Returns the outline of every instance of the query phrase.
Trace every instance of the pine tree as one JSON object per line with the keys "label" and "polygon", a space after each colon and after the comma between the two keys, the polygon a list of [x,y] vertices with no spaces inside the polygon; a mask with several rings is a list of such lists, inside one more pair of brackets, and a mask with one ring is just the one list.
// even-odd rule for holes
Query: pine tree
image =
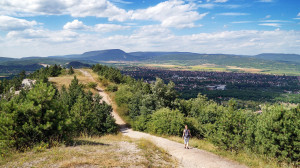
{"label": "pine tree", "polygon": [[74,74],[74,70],[72,66],[71,66],[68,72],[69,76],[70,75]]}

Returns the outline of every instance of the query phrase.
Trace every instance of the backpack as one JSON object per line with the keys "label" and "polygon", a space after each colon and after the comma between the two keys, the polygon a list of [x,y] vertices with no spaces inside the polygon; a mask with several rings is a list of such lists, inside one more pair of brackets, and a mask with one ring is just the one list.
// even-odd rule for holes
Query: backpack
{"label": "backpack", "polygon": [[190,130],[189,129],[185,129],[184,132],[184,136],[185,138],[189,138],[190,136]]}

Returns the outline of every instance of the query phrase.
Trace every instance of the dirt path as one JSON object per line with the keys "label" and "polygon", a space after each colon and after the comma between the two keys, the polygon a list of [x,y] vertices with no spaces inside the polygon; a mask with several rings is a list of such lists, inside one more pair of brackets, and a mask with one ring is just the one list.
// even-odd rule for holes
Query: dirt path
{"label": "dirt path", "polygon": [[[123,134],[132,138],[144,138],[150,140],[155,143],[159,147],[165,149],[170,154],[180,161],[181,167],[192,168],[246,168],[246,166],[240,164],[218,156],[209,152],[202,150],[194,148],[188,150],[184,148],[183,144],[179,143],[163,138],[151,135],[146,133],[135,131],[126,127],[125,123],[115,111],[113,110],[112,114],[115,119],[117,124],[121,126],[121,131]],[[108,102],[106,103],[111,104],[111,100],[108,95],[104,92],[102,88],[97,87],[99,94],[103,97],[103,101]],[[80,70],[83,74],[89,77],[93,78],[90,73],[84,70]]]}

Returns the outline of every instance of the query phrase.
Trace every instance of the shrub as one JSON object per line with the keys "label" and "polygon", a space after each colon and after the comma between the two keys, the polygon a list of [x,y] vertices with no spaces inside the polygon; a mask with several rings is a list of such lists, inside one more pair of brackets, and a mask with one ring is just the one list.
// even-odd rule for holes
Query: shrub
{"label": "shrub", "polygon": [[243,147],[245,139],[246,121],[246,115],[244,111],[238,110],[234,110],[233,108],[229,108],[223,112],[223,114],[216,124],[216,128],[217,128],[216,132],[213,137],[213,142],[220,147],[226,150],[234,151],[236,152]]}
{"label": "shrub", "polygon": [[167,108],[163,108],[157,111],[152,114],[150,120],[147,124],[147,131],[151,132],[152,133],[167,135],[181,135],[184,127],[184,117],[182,113],[181,113],[177,110],[171,110]]}
{"label": "shrub", "polygon": [[97,87],[97,83],[93,82],[90,82],[86,85],[90,88],[95,89]]}
{"label": "shrub", "polygon": [[300,154],[300,107],[289,110],[284,108],[281,106],[273,106],[268,108],[258,117],[257,128],[255,132],[256,137],[255,140],[257,149],[259,153],[265,154],[272,157],[275,157],[282,161],[292,162],[290,161],[299,162]]}
{"label": "shrub", "polygon": [[118,86],[114,84],[111,84],[107,86],[106,91],[113,92],[119,91],[118,90]]}

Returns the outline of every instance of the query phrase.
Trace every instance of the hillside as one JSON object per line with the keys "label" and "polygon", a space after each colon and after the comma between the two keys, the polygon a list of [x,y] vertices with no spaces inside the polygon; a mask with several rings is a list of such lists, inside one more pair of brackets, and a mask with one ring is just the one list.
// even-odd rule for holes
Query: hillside
{"label": "hillside", "polygon": [[[74,61],[78,61],[83,63],[94,64],[99,62],[107,64],[115,64],[119,62],[125,65],[144,66],[144,64],[152,64],[184,66],[180,69],[193,70],[220,71],[262,73],[296,75],[300,75],[300,55],[292,54],[262,54],[254,56],[223,54],[202,54],[186,52],[133,52],[127,53],[119,49],[112,49],[108,50],[89,51],[82,54],[75,54],[60,56],[38,57],[29,57],[16,59],[0,57],[0,65],[16,65],[47,64],[65,64]],[[197,66],[199,67],[192,67]]]}
{"label": "hillside", "polygon": [[67,69],[68,68],[72,67],[75,68],[83,68],[85,67],[88,68],[92,66],[89,64],[85,64],[78,61],[72,61],[66,64]]}
{"label": "hillside", "polygon": [[296,54],[291,54],[275,53],[262,53],[264,54],[260,54],[253,57],[266,60],[280,61],[287,62],[295,62],[300,63],[300,55]]}
{"label": "hillside", "polygon": [[110,135],[99,137],[80,137],[76,139],[70,144],[65,146],[61,144],[49,149],[41,143],[32,150],[24,153],[18,153],[7,159],[0,160],[0,167],[22,167],[26,168],[35,167],[60,167],[64,168],[69,167],[130,167],[128,166],[137,167],[175,167],[178,163],[170,155],[160,148],[156,147],[154,144],[147,140],[137,140],[120,134],[116,135]]}

